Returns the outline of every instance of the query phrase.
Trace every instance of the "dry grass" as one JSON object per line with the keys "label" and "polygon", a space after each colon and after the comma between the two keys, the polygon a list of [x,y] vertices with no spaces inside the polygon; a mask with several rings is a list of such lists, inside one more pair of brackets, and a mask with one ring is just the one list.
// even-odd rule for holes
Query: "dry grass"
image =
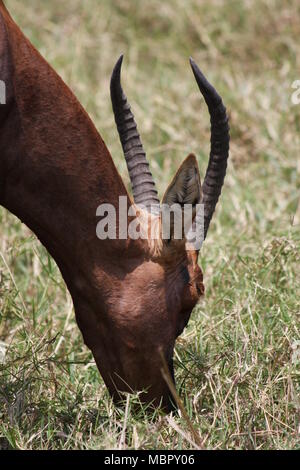
{"label": "dry grass", "polygon": [[[207,449],[287,449],[299,446],[299,349],[300,226],[292,223],[299,199],[300,179],[299,149],[300,107],[291,104],[292,82],[299,78],[300,58],[298,51],[300,31],[300,5],[297,0],[187,1],[72,0],[63,4],[57,0],[51,2],[7,0],[8,7],[26,34],[71,87],[96,123],[126,183],[128,179],[113,119],[109,95],[109,78],[113,65],[121,52],[125,52],[124,87],[132,104],[161,194],[180,163],[191,150],[197,154],[203,175],[209,149],[209,118],[188,65],[188,57],[192,55],[223,96],[231,117],[231,157],[224,192],[201,257],[206,286],[206,298],[195,310],[188,327],[178,341],[175,355],[178,390],[194,428]],[[84,346],[75,321],[69,296],[56,266],[28,229],[6,211],[0,210],[0,353],[6,350],[5,361],[0,367],[0,446],[27,449],[84,448],[193,449],[193,439],[185,419],[180,416],[168,418],[155,413],[149,416],[141,406],[133,412],[138,396],[130,397],[124,410],[114,409],[89,351]]]}

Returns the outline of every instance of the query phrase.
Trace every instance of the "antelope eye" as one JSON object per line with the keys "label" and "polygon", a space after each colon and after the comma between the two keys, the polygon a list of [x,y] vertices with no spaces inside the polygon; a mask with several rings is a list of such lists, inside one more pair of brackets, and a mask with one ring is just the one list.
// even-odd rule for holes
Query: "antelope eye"
{"label": "antelope eye", "polygon": [[190,280],[190,276],[187,268],[186,266],[181,272],[182,278],[185,284],[188,284]]}

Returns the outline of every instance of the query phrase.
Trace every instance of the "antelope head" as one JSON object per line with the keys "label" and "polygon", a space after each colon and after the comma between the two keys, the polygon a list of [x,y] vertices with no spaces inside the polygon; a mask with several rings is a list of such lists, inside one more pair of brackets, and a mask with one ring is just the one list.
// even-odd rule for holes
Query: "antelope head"
{"label": "antelope head", "polygon": [[[123,392],[142,391],[141,400],[171,409],[170,391],[161,373],[161,353],[163,354],[173,378],[173,352],[175,341],[186,325],[194,307],[204,291],[202,271],[198,265],[199,246],[189,235],[197,225],[197,204],[204,204],[204,219],[202,239],[206,237],[209,225],[223,185],[227,163],[229,144],[229,126],[225,108],[219,95],[208,82],[191,58],[190,62],[195,79],[208,107],[211,119],[211,149],[208,166],[202,187],[196,157],[190,154],[177,171],[162,200],[163,205],[177,204],[183,210],[185,203],[193,207],[188,236],[178,241],[174,235],[174,222],[166,239],[162,235],[160,202],[131,110],[120,84],[121,57],[114,68],[111,80],[111,95],[114,114],[131,181],[134,202],[130,197],[104,143],[87,114],[69,89],[18,28],[0,0],[0,79],[6,84],[6,103],[0,105],[0,203],[17,216],[35,233],[56,261],[72,297],[77,321],[85,342],[92,352],[100,372],[112,396],[118,401]],[[136,209],[141,227],[147,235],[142,238],[109,239],[99,240],[96,234],[97,219],[96,212],[100,204],[109,203],[116,207],[118,221],[120,213],[119,200],[121,195]],[[149,220],[156,229],[156,237],[153,241],[144,227]]]}
{"label": "antelope head", "polygon": [[[164,406],[168,408],[170,404],[169,393],[161,375],[161,363],[158,351],[162,349],[169,368],[170,373],[174,381],[173,360],[173,350],[176,339],[186,326],[193,308],[204,293],[203,276],[198,263],[198,257],[202,242],[206,237],[210,222],[220,195],[226,171],[229,147],[229,130],[227,114],[221,98],[204,76],[191,57],[190,63],[195,79],[208,107],[211,119],[211,149],[208,167],[202,188],[196,156],[191,154],[183,161],[163,196],[162,205],[172,206],[177,205],[182,212],[187,204],[194,208],[186,236],[179,240],[174,237],[174,218],[167,238],[163,237],[160,206],[157,190],[146,157],[131,109],[121,85],[121,68],[123,57],[121,55],[114,68],[111,79],[111,98],[116,123],[130,178],[134,200],[140,220],[141,230],[145,221],[150,219],[152,226],[160,233],[152,240],[148,227],[146,241],[140,245],[142,259],[132,272],[126,274],[126,281],[121,288],[123,292],[121,314],[128,326],[128,346],[126,357],[131,357],[130,374],[130,383],[135,384],[134,389],[140,389],[147,384],[148,390],[147,399],[156,400],[162,396]],[[201,202],[204,208],[203,212],[195,210]],[[190,242],[192,232],[194,242]],[[199,221],[203,216],[203,224]]]}

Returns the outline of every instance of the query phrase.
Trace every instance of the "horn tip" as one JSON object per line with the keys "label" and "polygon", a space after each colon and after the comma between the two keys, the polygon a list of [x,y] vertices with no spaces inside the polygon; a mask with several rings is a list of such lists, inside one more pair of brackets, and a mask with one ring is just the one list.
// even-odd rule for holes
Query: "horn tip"
{"label": "horn tip", "polygon": [[193,72],[194,72],[196,67],[197,67],[195,62],[194,59],[190,56],[189,60],[191,68],[192,68]]}
{"label": "horn tip", "polygon": [[121,67],[123,60],[124,54],[121,54],[114,67],[112,74],[112,79],[118,76],[120,76]]}
{"label": "horn tip", "polygon": [[193,72],[196,79],[206,82],[207,81],[204,75],[201,71],[196,63],[192,57],[190,56],[189,60],[190,64],[191,67]]}
{"label": "horn tip", "polygon": [[192,57],[190,57],[190,64],[195,78],[199,88],[209,108],[210,106],[216,106],[222,102],[221,98],[218,94],[213,86],[209,82]]}

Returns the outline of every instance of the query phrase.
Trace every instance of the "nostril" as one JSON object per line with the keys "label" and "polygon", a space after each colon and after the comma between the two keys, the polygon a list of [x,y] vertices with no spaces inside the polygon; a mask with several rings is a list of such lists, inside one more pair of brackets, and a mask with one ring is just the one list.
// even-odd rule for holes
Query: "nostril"
{"label": "nostril", "polygon": [[204,294],[205,289],[203,284],[196,284],[196,287],[197,293],[199,296]]}

